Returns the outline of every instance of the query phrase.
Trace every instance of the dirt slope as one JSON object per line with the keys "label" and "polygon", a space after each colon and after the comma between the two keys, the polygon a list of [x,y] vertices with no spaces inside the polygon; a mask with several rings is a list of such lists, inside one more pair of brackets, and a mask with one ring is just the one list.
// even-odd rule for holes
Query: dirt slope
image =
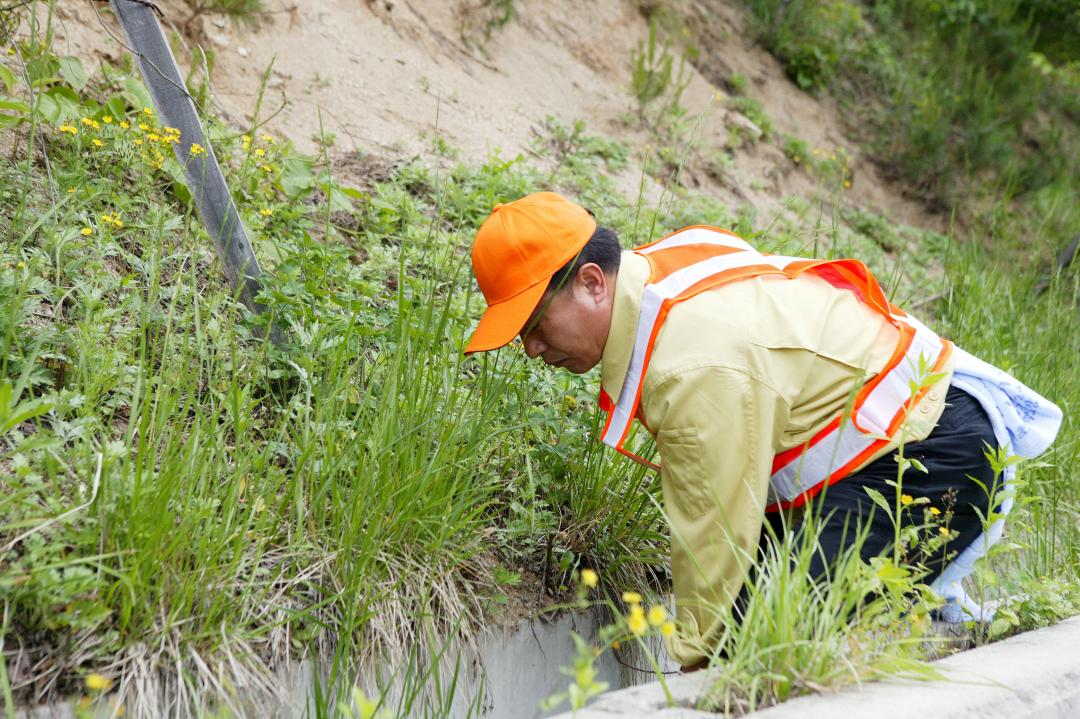
{"label": "dirt slope", "polygon": [[[364,151],[391,157],[429,153],[436,132],[468,158],[478,159],[497,149],[505,155],[527,152],[535,126],[549,114],[568,122],[584,118],[590,131],[630,142],[639,161],[654,139],[641,125],[625,121],[638,107],[631,91],[632,52],[648,37],[648,21],[637,3],[629,0],[516,0],[514,18],[500,27],[479,0],[266,0],[267,12],[257,29],[239,29],[222,18],[204,17],[181,28],[190,45],[197,42],[215,52],[213,84],[220,108],[239,126],[251,121],[263,76],[269,70],[260,116],[270,131],[290,137],[302,149],[313,150],[319,133],[333,134],[335,155]],[[831,100],[812,97],[787,80],[775,59],[747,39],[740,3],[686,0],[678,6],[695,29],[700,51],[681,102],[689,110],[693,149],[680,183],[716,195],[736,206],[752,206],[764,218],[784,213],[784,199],[795,196],[815,201],[822,190],[820,181],[781,150],[784,136],[796,137],[827,154],[842,148],[851,159],[852,183],[845,200],[911,225],[941,229],[944,221],[902,197],[844,136],[840,114]],[[61,5],[58,49],[66,44],[81,56],[118,58],[124,48],[104,30],[116,24],[92,4],[69,0]],[[734,73],[749,79],[746,94],[760,101],[776,129],[770,141],[730,144],[728,126],[745,124],[722,89]],[[734,161],[721,177],[710,170],[710,159],[728,144]],[[624,172],[622,187],[636,195],[642,172],[638,162]],[[160,3],[170,21],[182,25],[188,12],[175,0]],[[650,179],[645,199],[656,202],[662,188]]]}

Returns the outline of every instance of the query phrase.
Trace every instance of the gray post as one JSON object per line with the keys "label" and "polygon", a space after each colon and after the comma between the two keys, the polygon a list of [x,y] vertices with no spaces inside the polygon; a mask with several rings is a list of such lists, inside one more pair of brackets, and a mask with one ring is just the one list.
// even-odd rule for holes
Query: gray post
{"label": "gray post", "polygon": [[[174,146],[176,157],[184,168],[186,180],[203,223],[212,239],[227,278],[243,303],[254,312],[260,312],[265,308],[254,300],[260,287],[261,272],[250,242],[211,146],[206,139],[193,101],[188,93],[176,62],[150,4],[133,0],[111,0],[111,4],[124,30],[156,109],[164,125],[181,130],[180,143]],[[271,340],[280,345],[282,341],[281,331],[274,326],[271,330]],[[192,153],[192,144],[200,145],[205,151]]]}

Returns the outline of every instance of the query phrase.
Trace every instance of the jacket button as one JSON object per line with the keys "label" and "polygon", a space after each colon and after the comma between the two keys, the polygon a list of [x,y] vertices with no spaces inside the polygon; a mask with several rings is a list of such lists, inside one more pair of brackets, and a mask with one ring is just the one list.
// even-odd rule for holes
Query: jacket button
{"label": "jacket button", "polygon": [[926,414],[930,413],[931,409],[932,408],[928,405],[924,404],[920,406],[920,412],[924,414]]}
{"label": "jacket button", "polygon": [[931,401],[936,401],[940,398],[940,394],[936,391],[931,391],[928,396]]}

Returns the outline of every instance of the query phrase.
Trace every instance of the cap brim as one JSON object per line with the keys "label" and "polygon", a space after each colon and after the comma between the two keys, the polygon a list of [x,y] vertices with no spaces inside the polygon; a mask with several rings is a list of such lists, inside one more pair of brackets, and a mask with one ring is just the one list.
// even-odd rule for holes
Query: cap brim
{"label": "cap brim", "polygon": [[500,303],[489,305],[479,322],[464,352],[466,354],[497,349],[511,342],[520,332],[545,293],[548,284],[545,280]]}

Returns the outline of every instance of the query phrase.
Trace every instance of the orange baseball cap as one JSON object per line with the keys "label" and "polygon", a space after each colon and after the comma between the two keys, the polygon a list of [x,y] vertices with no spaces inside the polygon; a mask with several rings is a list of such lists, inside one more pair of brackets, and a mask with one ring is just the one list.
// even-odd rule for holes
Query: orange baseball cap
{"label": "orange baseball cap", "polygon": [[543,296],[552,276],[577,255],[590,239],[596,228],[596,221],[586,209],[553,192],[538,192],[505,204],[497,204],[477,232],[472,251],[473,270],[488,306],[465,349],[465,354],[496,349],[509,343],[521,330]]}

